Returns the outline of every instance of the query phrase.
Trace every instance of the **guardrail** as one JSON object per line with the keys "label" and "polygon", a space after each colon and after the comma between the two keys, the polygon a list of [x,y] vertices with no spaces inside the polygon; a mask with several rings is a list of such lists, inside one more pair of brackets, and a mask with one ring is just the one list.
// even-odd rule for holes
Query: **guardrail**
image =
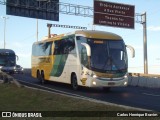
{"label": "guardrail", "polygon": [[1,71],[0,72],[0,80],[2,80],[2,83],[8,83],[13,82],[16,86],[21,87],[23,86],[14,78],[6,73],[5,73]]}

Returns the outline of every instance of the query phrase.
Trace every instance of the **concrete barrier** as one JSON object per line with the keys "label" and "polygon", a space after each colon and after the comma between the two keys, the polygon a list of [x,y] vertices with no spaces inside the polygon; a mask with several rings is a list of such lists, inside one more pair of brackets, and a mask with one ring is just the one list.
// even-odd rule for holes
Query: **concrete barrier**
{"label": "concrete barrier", "polygon": [[134,86],[144,87],[153,88],[160,88],[160,75],[149,74],[135,73],[129,73],[129,85]]}
{"label": "concrete barrier", "polygon": [[24,74],[29,75],[27,76],[31,76],[31,69],[29,68],[25,68],[24,70]]}

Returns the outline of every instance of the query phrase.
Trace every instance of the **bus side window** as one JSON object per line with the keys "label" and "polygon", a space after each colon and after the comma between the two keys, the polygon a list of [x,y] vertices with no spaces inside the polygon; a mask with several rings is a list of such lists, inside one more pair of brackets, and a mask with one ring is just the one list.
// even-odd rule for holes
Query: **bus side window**
{"label": "bus side window", "polygon": [[67,54],[71,54],[76,53],[75,48],[75,43],[74,38],[75,37],[71,36],[70,37],[60,40],[54,42],[55,45],[54,50],[54,55]]}
{"label": "bus side window", "polygon": [[37,56],[46,56],[51,55],[51,52],[52,42],[45,42],[47,43],[43,43],[33,44],[32,49],[32,55]]}
{"label": "bus side window", "polygon": [[55,41],[54,44],[55,44],[54,51],[54,55],[59,55],[61,52],[62,46],[61,45],[61,41]]}
{"label": "bus side window", "polygon": [[64,49],[64,54],[71,54],[75,53],[75,43],[74,38],[76,37],[72,36],[70,36],[63,41],[65,41],[64,46],[65,44]]}

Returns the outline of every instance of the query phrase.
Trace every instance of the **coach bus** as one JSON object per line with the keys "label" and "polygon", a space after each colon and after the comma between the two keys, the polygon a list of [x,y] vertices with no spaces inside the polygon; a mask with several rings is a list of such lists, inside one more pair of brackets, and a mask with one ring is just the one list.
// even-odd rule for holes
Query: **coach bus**
{"label": "coach bus", "polygon": [[0,70],[4,72],[10,73],[14,73],[15,65],[16,67],[16,60],[18,59],[18,55],[17,57],[15,53],[13,50],[9,49],[0,49]]}
{"label": "coach bus", "polygon": [[33,43],[32,50],[32,56],[31,61],[32,71],[31,73],[34,78],[37,78],[43,83],[47,81],[52,81],[70,84],[74,90],[77,90],[79,86],[92,87],[101,87],[108,90],[112,87],[121,86],[127,86],[128,82],[128,60],[126,48],[128,46],[132,53],[132,57],[134,57],[134,51],[133,47],[127,45],[126,46],[121,36],[108,32],[101,31],[85,30],[77,30],[76,32],[58,35],[51,37],[44,40]]}

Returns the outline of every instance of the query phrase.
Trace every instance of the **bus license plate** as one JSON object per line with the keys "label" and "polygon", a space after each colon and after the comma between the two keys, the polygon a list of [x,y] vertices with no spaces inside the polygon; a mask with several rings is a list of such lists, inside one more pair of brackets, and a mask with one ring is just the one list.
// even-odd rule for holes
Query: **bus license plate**
{"label": "bus license plate", "polygon": [[113,86],[116,84],[113,82],[109,82],[108,85]]}

